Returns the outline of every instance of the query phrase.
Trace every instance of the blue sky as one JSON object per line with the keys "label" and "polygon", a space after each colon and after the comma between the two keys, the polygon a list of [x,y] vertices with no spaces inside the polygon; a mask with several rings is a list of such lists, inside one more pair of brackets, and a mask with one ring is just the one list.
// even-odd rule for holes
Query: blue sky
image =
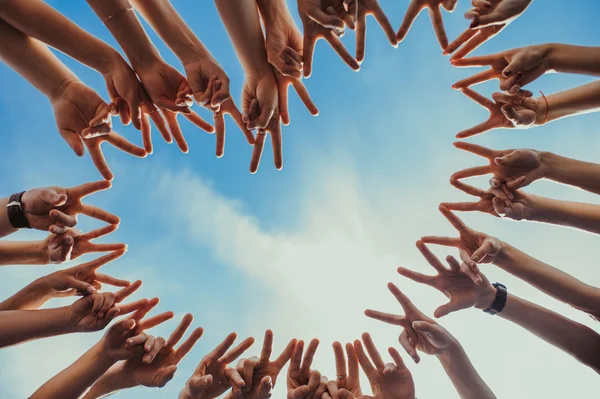
{"label": "blue sky", "polygon": [[[284,169],[276,172],[267,149],[258,175],[247,172],[251,150],[233,122],[229,121],[225,158],[214,158],[214,138],[180,118],[191,151],[186,156],[154,134],[154,154],[140,161],[105,145],[105,155],[116,177],[112,189],[87,200],[121,216],[122,225],[109,239],[129,243],[128,255],[104,268],[111,275],[145,281],[138,297],[161,297],[160,311],[193,312],[196,325],[206,328],[205,336],[181,365],[175,379],[163,390],[136,389],[118,394],[118,398],[174,398],[203,355],[233,330],[261,341],[265,328],[274,329],[276,350],[293,337],[308,340],[316,336],[323,342],[314,364],[326,375],[333,376],[332,340],[352,340],[364,331],[372,332],[381,350],[397,343],[398,329],[379,324],[361,315],[365,307],[401,312],[384,286],[389,280],[398,283],[421,309],[430,314],[446,300],[439,293],[402,279],[394,271],[400,265],[431,273],[413,243],[425,234],[454,234],[436,208],[440,202],[466,198],[447,183],[452,172],[482,163],[480,159],[452,148],[455,133],[487,118],[486,111],[450,88],[452,83],[476,71],[452,68],[439,49],[427,14],[419,16],[407,39],[396,49],[390,46],[376,22],[368,20],[367,56],[359,73],[351,72],[324,41],[317,44],[313,76],[305,82],[321,113],[312,118],[295,95],[290,95],[291,126],[284,128]],[[448,316],[440,321],[463,343],[474,363],[498,397],[533,398],[587,397],[595,385],[594,373],[516,326],[471,310]],[[0,151],[0,187],[3,195],[33,187],[52,185],[70,186],[101,178],[88,157],[77,158],[57,134],[51,106],[42,95],[6,66],[0,64],[0,114],[4,129]],[[518,223],[472,214],[460,216],[475,229],[487,232],[594,285],[600,285],[595,256],[590,249],[599,238],[579,231],[532,223]],[[531,44],[555,42],[598,46],[596,18],[600,7],[594,0],[579,1],[577,8],[565,1],[535,1],[526,14],[477,51],[479,55]],[[83,353],[101,335],[95,334],[54,338],[0,351],[0,398],[23,398]],[[600,149],[598,115],[590,114],[530,130],[497,130],[469,141],[495,148],[537,148],[592,162]],[[233,94],[239,104],[244,76],[213,3],[173,0],[173,4],[231,77]],[[415,378],[418,398],[458,398],[435,358],[426,358],[417,366],[404,356]],[[494,267],[483,268],[490,280],[507,283],[510,291],[596,328],[585,316],[545,296]],[[116,47],[116,43],[85,2],[48,1],[82,27]],[[7,267],[0,271],[0,296],[7,297],[39,276],[57,269],[53,267]],[[526,190],[533,193],[563,199],[598,203],[597,196],[541,181]],[[529,87],[548,94],[591,81],[590,77],[546,75]],[[108,99],[101,75],[60,54],[60,58],[86,83]],[[469,25],[462,17],[470,2],[460,0],[456,13],[444,16],[449,38],[454,38]],[[395,29],[400,25],[408,2],[380,1]],[[150,29],[147,30],[166,61],[181,70],[180,63]],[[114,120],[115,130],[135,142],[142,142],[137,131]],[[44,235],[27,231],[10,239],[41,239]],[[350,31],[342,40],[354,54],[354,33]],[[498,87],[496,81],[476,88],[489,95]],[[152,332],[166,334],[177,324],[173,321]],[[79,226],[86,231],[97,225],[83,217]],[[281,378],[274,397],[283,397],[284,382]],[[301,28],[294,1],[288,1],[296,22]],[[256,344],[247,355],[259,354],[260,344]],[[202,109],[196,109],[206,119],[212,116]],[[452,253],[436,248],[441,256]],[[475,180],[482,188],[486,179]],[[52,302],[50,307],[69,302]]]}

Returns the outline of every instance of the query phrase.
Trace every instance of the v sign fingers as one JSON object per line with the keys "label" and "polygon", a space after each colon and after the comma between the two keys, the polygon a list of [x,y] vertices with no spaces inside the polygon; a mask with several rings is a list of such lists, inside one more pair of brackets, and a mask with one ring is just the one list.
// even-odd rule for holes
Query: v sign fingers
{"label": "v sign fingers", "polygon": [[367,16],[372,15],[380,25],[392,46],[397,47],[398,43],[394,29],[382,9],[378,0],[356,0],[358,11],[358,18],[356,24],[357,35],[356,42],[356,58],[359,63],[362,63],[365,57],[366,27]]}
{"label": "v sign fingers", "polygon": [[397,33],[397,39],[399,43],[403,41],[407,35],[414,21],[423,10],[428,9],[435,33],[442,50],[446,49],[448,45],[448,41],[444,26],[440,7],[444,7],[448,11],[452,12],[456,5],[456,1],[450,0],[412,0],[410,2],[402,24]]}

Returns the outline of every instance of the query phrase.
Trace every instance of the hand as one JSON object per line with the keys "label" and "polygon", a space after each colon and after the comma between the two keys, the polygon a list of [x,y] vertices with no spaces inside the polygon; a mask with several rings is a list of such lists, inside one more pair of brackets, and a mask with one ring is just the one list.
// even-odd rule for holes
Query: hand
{"label": "hand", "polygon": [[343,31],[344,27],[344,21],[338,15],[336,9],[332,6],[324,4],[324,0],[298,0],[298,8],[304,31],[304,43],[303,47],[304,51],[303,57],[304,61],[303,69],[305,78],[311,77],[312,71],[312,66],[315,44],[320,39],[325,39],[351,69],[358,71],[360,67],[359,63],[355,60],[345,48],[339,38]]}
{"label": "hand", "polygon": [[[503,190],[492,187],[487,191],[485,191],[453,179],[451,181],[452,185],[468,194],[480,197],[480,201],[474,202],[442,203],[443,206],[451,210],[462,211],[478,211],[490,214],[497,217],[508,217],[515,220],[527,219],[532,212],[534,202],[531,196],[522,191],[518,191],[525,179],[523,177],[512,182],[503,185]],[[509,198],[504,194],[508,192]]]}
{"label": "hand", "polygon": [[46,240],[47,244],[46,248],[51,253],[55,251],[60,251],[60,248],[70,244],[69,237],[73,240],[71,255],[65,260],[74,260],[83,255],[94,252],[105,252],[118,251],[126,249],[127,245],[122,243],[106,244],[96,244],[91,241],[112,233],[119,227],[115,225],[111,225],[94,230],[85,234],[81,234],[80,230],[72,229],[60,236],[50,235]]}
{"label": "hand", "polygon": [[116,316],[127,314],[142,308],[148,304],[148,300],[141,300],[126,304],[119,304],[125,299],[138,289],[143,284],[139,280],[115,293],[108,293],[94,294],[81,298],[66,308],[67,317],[70,322],[76,331],[83,332],[98,331],[104,329]]}
{"label": "hand", "polygon": [[135,357],[142,358],[144,362],[150,363],[165,344],[164,339],[145,334],[145,331],[165,322],[173,317],[173,312],[166,312],[148,319],[144,319],[147,313],[159,303],[158,298],[154,298],[128,318],[120,321],[111,327],[109,329],[101,340],[100,345],[103,351],[107,353],[108,357],[115,362],[131,359]]}
{"label": "hand", "polygon": [[349,343],[346,346],[346,351],[348,359],[348,368],[346,365],[346,360],[341,343],[337,341],[333,343],[333,348],[336,366],[336,380],[327,381],[327,391],[322,397],[322,399],[333,399],[342,398],[339,393],[342,389],[347,391],[355,397],[362,397],[362,392],[360,384],[360,379],[358,365],[358,360],[353,345]]}
{"label": "hand", "polygon": [[22,205],[27,221],[32,228],[49,231],[54,234],[64,234],[69,228],[76,226],[78,214],[83,214],[116,226],[121,222],[118,217],[99,208],[89,205],[83,204],[81,200],[86,197],[99,191],[105,190],[111,187],[111,183],[106,181],[100,181],[86,184],[71,188],[50,187],[27,190],[22,197]]}
{"label": "hand", "polygon": [[465,263],[464,268],[461,264],[461,270],[467,270],[467,265],[471,270],[470,276],[477,285],[481,285],[483,280],[479,273],[479,269],[476,263],[493,263],[502,250],[502,242],[496,238],[474,230],[465,225],[464,222],[444,206],[440,206],[439,210],[447,219],[459,233],[460,237],[458,238],[427,236],[422,238],[422,242],[433,244],[448,246],[452,246],[458,248],[461,260]]}
{"label": "hand", "polygon": [[444,346],[440,341],[432,340],[417,327],[424,323],[436,325],[438,324],[421,312],[398,287],[389,282],[388,288],[400,304],[405,312],[404,316],[390,314],[368,309],[364,314],[372,318],[386,323],[403,327],[404,329],[399,338],[399,343],[413,359],[417,363],[421,362],[417,350],[430,355],[436,355],[440,353]]}
{"label": "hand", "polygon": [[471,27],[473,29],[483,28],[496,25],[508,25],[526,11],[533,0],[493,0],[489,1],[479,0],[473,0],[474,9],[467,12],[466,16],[473,20]]}
{"label": "hand", "polygon": [[157,107],[152,103],[144,89],[142,87],[141,114],[141,129],[144,147],[144,148],[148,155],[153,153],[153,147],[151,135],[151,128],[150,119],[152,120],[164,140],[170,144],[173,140],[165,122]]}
{"label": "hand", "polygon": [[468,28],[453,41],[448,46],[442,54],[447,55],[452,54],[450,61],[452,65],[459,61],[479,47],[500,33],[506,26],[505,23],[500,25],[495,25],[478,29]]}
{"label": "hand", "polygon": [[111,101],[115,104],[122,123],[127,126],[131,121],[137,130],[141,130],[142,126],[141,121],[141,105],[143,88],[135,73],[129,65],[116,50],[113,55],[107,72],[103,74]]}
{"label": "hand", "polygon": [[356,40],[356,58],[359,64],[363,62],[365,55],[366,27],[366,20],[368,15],[373,15],[385,33],[392,46],[397,47],[398,45],[398,40],[392,26],[387,17],[381,8],[378,0],[351,0],[356,3],[358,10],[358,16],[356,24],[357,37]]}
{"label": "hand", "polygon": [[308,346],[303,358],[304,341],[298,341],[295,346],[291,358],[287,376],[287,399],[321,399],[322,395],[327,391],[326,385],[321,383],[321,373],[316,370],[311,370],[311,366],[317,349],[319,344],[319,340],[313,339]]}
{"label": "hand", "polygon": [[[189,147],[184,137],[177,118],[180,113],[171,111],[167,109],[160,109],[160,111],[169,128],[170,133],[180,149],[184,153],[189,153]],[[182,113],[186,119],[187,119],[195,125],[209,133],[213,133],[215,128],[203,119],[195,112],[190,109],[188,113]]]}
{"label": "hand", "polygon": [[538,151],[526,149],[514,150],[503,150],[499,151],[493,150],[480,146],[465,142],[458,142],[453,145],[460,149],[488,159],[490,165],[484,166],[478,166],[462,170],[453,174],[451,178],[457,180],[469,177],[491,174],[495,175],[490,180],[490,185],[495,188],[506,187],[505,183],[514,182],[524,176],[525,180],[519,187],[523,187],[545,177],[548,172],[548,165],[544,164],[542,153]]}
{"label": "hand", "polygon": [[203,358],[191,377],[187,381],[186,385],[180,394],[179,399],[213,399],[218,397],[232,387],[239,392],[246,384],[236,369],[226,367],[232,362],[244,353],[254,342],[254,338],[251,337],[246,339],[233,349],[229,350],[237,338],[237,334],[232,333],[217,347]]}
{"label": "hand", "polygon": [[131,283],[125,280],[121,280],[101,273],[96,273],[99,268],[114,260],[119,258],[125,254],[126,250],[118,250],[92,261],[68,269],[60,270],[36,280],[36,284],[49,293],[51,297],[58,298],[80,295],[84,296],[94,294],[102,288],[101,282],[118,287],[128,287]]}
{"label": "hand", "polygon": [[111,115],[116,115],[117,111],[116,105],[107,105],[98,94],[82,83],[77,81],[66,82],[61,94],[51,101],[60,134],[78,156],[84,156],[83,143],[87,147],[94,164],[106,180],[112,180],[114,176],[107,164],[101,149],[101,144],[106,141],[123,151],[135,156],[143,158],[147,155],[144,149],[136,146],[112,130]]}
{"label": "hand", "polygon": [[442,50],[445,50],[448,46],[448,41],[444,26],[443,20],[440,8],[441,7],[452,13],[456,7],[458,0],[412,0],[409,6],[401,26],[397,34],[398,43],[402,42],[407,35],[414,21],[421,12],[426,8],[428,9],[435,33]]}
{"label": "hand", "polygon": [[[373,392],[373,397],[365,395],[359,398],[367,399],[369,398],[378,399],[415,399],[415,388],[413,379],[411,373],[406,367],[398,351],[394,348],[389,348],[388,351],[394,362],[385,364],[371,337],[367,332],[362,335],[363,341],[371,360],[367,356],[360,340],[354,341],[354,346],[359,362],[369,381]],[[343,389],[340,392],[340,398],[354,398],[347,390]]]}
{"label": "hand", "polygon": [[245,387],[239,393],[231,392],[225,397],[228,399],[266,399],[270,397],[270,391],[275,385],[279,374],[285,365],[290,359],[296,345],[296,340],[292,340],[276,360],[272,361],[270,359],[272,351],[273,337],[273,332],[270,330],[266,330],[262,351],[260,359],[255,357],[248,359],[243,359],[238,362],[237,371],[242,377],[245,383]]}
{"label": "hand", "polygon": [[203,334],[203,328],[196,328],[184,342],[176,350],[175,347],[185,334],[193,320],[192,314],[186,314],[179,325],[173,332],[162,349],[158,353],[151,363],[146,363],[146,358],[132,358],[123,363],[119,374],[119,378],[126,382],[127,386],[136,386],[141,385],[149,387],[162,388],[173,378],[179,363],[193,348]]}
{"label": "hand", "polygon": [[496,295],[496,291],[484,274],[479,273],[483,282],[479,285],[473,284],[473,279],[477,278],[467,266],[463,262],[462,266],[453,256],[448,256],[446,260],[450,268],[445,267],[440,261],[429,249],[422,241],[418,241],[416,245],[429,264],[439,273],[435,276],[424,275],[402,267],[398,268],[398,273],[407,278],[419,283],[428,285],[443,293],[450,301],[446,304],[442,305],[435,310],[434,317],[439,318],[456,311],[473,307],[483,310],[489,308]]}
{"label": "hand", "polygon": [[190,113],[190,108],[193,103],[190,87],[188,81],[175,69],[161,60],[157,59],[155,61],[135,70],[141,81],[143,86],[151,101],[161,109],[166,109],[175,112]]}
{"label": "hand", "polygon": [[548,60],[549,46],[545,45],[535,45],[522,48],[514,49],[495,54],[483,56],[477,56],[452,60],[452,65],[458,67],[490,66],[489,69],[462,80],[451,86],[455,89],[460,89],[488,81],[493,79],[497,79],[501,82],[499,86],[502,91],[507,91],[512,94],[518,93],[523,87],[537,79],[549,71]]}
{"label": "hand", "polygon": [[545,123],[541,120],[546,112],[542,110],[546,107],[540,100],[521,96],[511,96],[501,93],[493,93],[494,102],[469,88],[463,88],[462,92],[491,113],[487,121],[459,133],[455,136],[462,139],[470,137],[498,128],[526,128]]}

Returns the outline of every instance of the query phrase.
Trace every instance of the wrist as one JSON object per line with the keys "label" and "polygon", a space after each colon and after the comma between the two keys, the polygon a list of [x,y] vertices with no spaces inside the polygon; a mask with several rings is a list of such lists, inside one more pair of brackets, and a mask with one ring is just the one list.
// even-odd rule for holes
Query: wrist
{"label": "wrist", "polygon": [[542,57],[544,70],[548,72],[549,71],[556,71],[557,67],[558,67],[557,63],[558,59],[557,55],[560,51],[561,44],[555,43],[550,43],[548,44],[540,45],[541,50],[543,53]]}
{"label": "wrist", "polygon": [[103,339],[101,341],[94,345],[88,352],[97,367],[106,370],[110,369],[116,362],[111,358],[109,353],[107,349],[103,346]]}
{"label": "wrist", "polygon": [[267,30],[271,26],[279,21],[286,20],[291,18],[286,2],[283,0],[257,0],[257,4],[263,21]]}
{"label": "wrist", "polygon": [[47,95],[51,103],[53,104],[60,99],[72,84],[79,80],[75,77],[66,77],[61,81],[56,84]]}
{"label": "wrist", "polygon": [[435,355],[441,363],[446,364],[452,364],[452,359],[456,357],[462,355],[460,354],[465,352],[461,345],[453,336],[449,345],[442,349]]}
{"label": "wrist", "polygon": [[178,397],[178,399],[193,399],[193,395],[189,388],[187,381],[184,387],[180,393]]}
{"label": "wrist", "polygon": [[496,297],[497,293],[497,289],[493,285],[488,282],[483,290],[479,294],[479,298],[477,302],[474,307],[477,309],[482,310],[489,309]]}

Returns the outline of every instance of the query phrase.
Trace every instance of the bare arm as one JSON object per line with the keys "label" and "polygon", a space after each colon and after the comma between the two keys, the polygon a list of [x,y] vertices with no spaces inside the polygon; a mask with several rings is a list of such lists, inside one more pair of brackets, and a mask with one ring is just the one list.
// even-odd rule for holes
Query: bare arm
{"label": "bare arm", "polygon": [[600,47],[587,47],[553,43],[548,45],[549,49],[547,57],[548,68],[552,71],[567,73],[583,74],[600,76]]}
{"label": "bare arm", "polygon": [[584,230],[593,233],[600,234],[600,205],[557,200],[533,195],[528,195],[529,209],[524,216],[528,220],[548,223],[571,227]]}
{"label": "bare arm", "polygon": [[543,153],[541,158],[546,170],[545,177],[551,180],[565,184],[575,186],[587,191],[600,194],[600,164],[576,160],[551,153]]}
{"label": "bare arm", "polygon": [[20,343],[36,339],[60,335],[75,332],[73,326],[68,317],[66,307],[53,309],[37,310],[26,311],[26,310],[4,311],[0,312],[0,347],[8,347]]}
{"label": "bare arm", "polygon": [[33,310],[38,309],[53,297],[51,287],[45,286],[39,278],[16,293],[9,298],[0,303],[0,311],[15,310]]}
{"label": "bare arm", "polygon": [[[600,81],[596,81],[591,83],[568,90],[547,96],[547,108],[544,99],[538,99],[547,114],[547,121],[549,122],[571,116],[594,112],[600,110]],[[538,114],[538,121],[544,124],[546,119],[545,115]]]}
{"label": "bare arm", "polygon": [[[7,198],[0,198],[0,237],[5,237],[19,230],[15,228],[11,225],[8,215],[7,207],[9,200],[8,196]],[[1,32],[1,26],[0,29]],[[1,54],[1,49],[0,52]]]}
{"label": "bare arm", "polygon": [[582,363],[592,368],[597,372],[600,372],[600,337],[595,331],[583,325],[556,313],[525,300],[509,294],[504,309],[499,316],[520,326],[547,342],[569,354]]}
{"label": "bare arm", "polygon": [[600,289],[593,287],[554,267],[540,261],[503,242],[501,252],[494,262],[499,267],[534,286],[538,289],[556,299],[566,303],[576,308],[592,313],[600,314]]}
{"label": "bare arm", "polygon": [[0,244],[0,266],[13,265],[46,265],[50,263],[50,254],[46,247],[45,249],[42,241],[20,242],[2,241]]}

